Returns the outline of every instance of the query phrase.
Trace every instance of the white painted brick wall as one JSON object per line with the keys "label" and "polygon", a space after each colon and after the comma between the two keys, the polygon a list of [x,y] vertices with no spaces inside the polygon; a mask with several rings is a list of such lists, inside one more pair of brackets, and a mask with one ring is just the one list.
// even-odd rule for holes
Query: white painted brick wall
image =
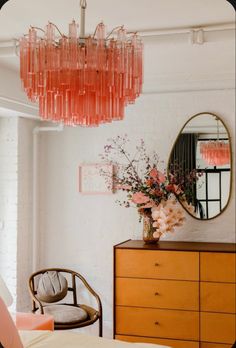
{"label": "white painted brick wall", "polygon": [[17,197],[18,182],[17,178],[18,174],[18,159],[17,155],[18,139],[18,120],[15,118],[0,118],[0,220],[2,227],[0,230],[0,271],[15,300],[11,309],[14,310],[16,306],[16,287],[17,265]]}
{"label": "white painted brick wall", "polygon": [[32,272],[32,192],[32,178],[33,140],[33,129],[38,123],[29,119],[19,118],[0,118],[0,222],[4,226],[0,230],[0,272],[5,280],[15,300],[11,310],[28,311],[30,308],[30,299],[27,286],[29,276]]}
{"label": "white painted brick wall", "polygon": [[38,124],[35,121],[23,118],[19,118],[18,127],[18,223],[17,227],[18,231],[17,260],[17,311],[26,311],[30,310],[30,300],[28,288],[28,281],[29,277],[32,272],[32,208],[33,204],[32,199],[32,184],[33,154],[33,129]]}

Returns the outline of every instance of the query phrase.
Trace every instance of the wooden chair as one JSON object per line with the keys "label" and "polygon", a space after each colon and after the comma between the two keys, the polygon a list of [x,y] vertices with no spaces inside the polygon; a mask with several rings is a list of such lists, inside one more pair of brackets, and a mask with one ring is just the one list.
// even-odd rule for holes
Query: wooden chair
{"label": "wooden chair", "polygon": [[[29,289],[32,300],[32,313],[51,314],[54,318],[55,329],[60,330],[71,329],[84,327],[92,324],[99,320],[99,336],[102,337],[102,306],[100,298],[83,277],[78,273],[69,269],[53,268],[41,270],[32,274],[29,279]],[[84,304],[78,304],[77,293],[77,281],[81,281],[92,296],[96,299],[97,305],[97,310]],[[53,294],[47,294],[45,298],[42,295],[42,286],[40,287],[43,283],[43,291],[47,291],[45,288],[44,283],[49,285],[55,280],[56,284],[52,284]],[[61,301],[69,292],[72,292],[73,299],[72,303],[61,303]],[[69,274],[71,279],[71,284],[69,284],[63,274]],[[62,279],[63,286],[59,283]],[[65,290],[60,288],[64,286]]]}

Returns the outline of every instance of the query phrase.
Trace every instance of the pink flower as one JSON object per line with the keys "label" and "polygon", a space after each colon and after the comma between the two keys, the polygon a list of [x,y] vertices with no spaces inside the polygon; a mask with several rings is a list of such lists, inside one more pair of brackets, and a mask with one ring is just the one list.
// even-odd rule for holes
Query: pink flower
{"label": "pink flower", "polygon": [[170,192],[172,192],[176,194],[179,194],[183,192],[179,186],[180,185],[170,184],[166,186],[166,189]]}
{"label": "pink flower", "polygon": [[144,193],[140,192],[137,192],[133,194],[132,198],[132,202],[136,204],[144,204],[149,202],[150,201],[149,199]]}
{"label": "pink flower", "polygon": [[154,228],[158,228],[159,226],[159,222],[154,222],[153,225]]}
{"label": "pink flower", "polygon": [[157,232],[157,231],[153,233],[153,237],[155,238],[159,238],[160,237],[162,233],[161,232]]}
{"label": "pink flower", "polygon": [[164,183],[166,181],[166,177],[163,173],[159,171],[155,168],[153,168],[150,172],[149,174],[151,178],[155,179],[159,184],[162,183]]}
{"label": "pink flower", "polygon": [[162,172],[158,171],[157,172],[157,179],[158,183],[164,183],[166,181],[166,177]]}
{"label": "pink flower", "polygon": [[159,197],[161,197],[163,195],[163,191],[159,190],[154,190],[154,194]]}
{"label": "pink flower", "polygon": [[147,180],[146,181],[146,185],[151,187],[153,185],[154,181],[153,179],[149,179]]}
{"label": "pink flower", "polygon": [[158,172],[156,168],[153,168],[150,172],[149,174],[151,178],[156,179],[158,175]]}
{"label": "pink flower", "polygon": [[174,192],[174,185],[172,184],[170,184],[166,186],[166,190],[170,192]]}

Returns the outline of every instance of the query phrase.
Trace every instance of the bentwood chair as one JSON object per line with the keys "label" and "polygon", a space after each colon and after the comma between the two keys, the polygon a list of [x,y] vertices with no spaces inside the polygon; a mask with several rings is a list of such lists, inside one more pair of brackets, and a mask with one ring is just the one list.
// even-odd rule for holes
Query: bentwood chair
{"label": "bentwood chair", "polygon": [[[68,269],[52,268],[37,271],[29,277],[29,288],[32,301],[32,313],[51,314],[54,318],[55,330],[64,330],[84,327],[92,324],[99,320],[99,336],[102,337],[102,306],[100,298],[83,277],[82,275],[74,271]],[[96,299],[97,305],[97,310],[87,305],[78,303],[77,288],[80,281],[92,296]],[[65,303],[60,302],[70,293],[72,293],[72,300]],[[67,278],[62,275],[67,273]],[[69,274],[69,283],[67,279]]]}

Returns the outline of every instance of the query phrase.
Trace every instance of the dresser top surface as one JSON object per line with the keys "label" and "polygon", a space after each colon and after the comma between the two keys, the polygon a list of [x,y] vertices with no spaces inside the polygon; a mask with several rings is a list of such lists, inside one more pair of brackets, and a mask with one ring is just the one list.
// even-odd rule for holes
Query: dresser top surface
{"label": "dresser top surface", "polygon": [[156,250],[189,251],[212,252],[236,253],[236,243],[216,243],[194,242],[170,241],[160,241],[156,244],[146,244],[141,240],[128,240],[114,246],[117,249],[129,249],[152,250]]}

